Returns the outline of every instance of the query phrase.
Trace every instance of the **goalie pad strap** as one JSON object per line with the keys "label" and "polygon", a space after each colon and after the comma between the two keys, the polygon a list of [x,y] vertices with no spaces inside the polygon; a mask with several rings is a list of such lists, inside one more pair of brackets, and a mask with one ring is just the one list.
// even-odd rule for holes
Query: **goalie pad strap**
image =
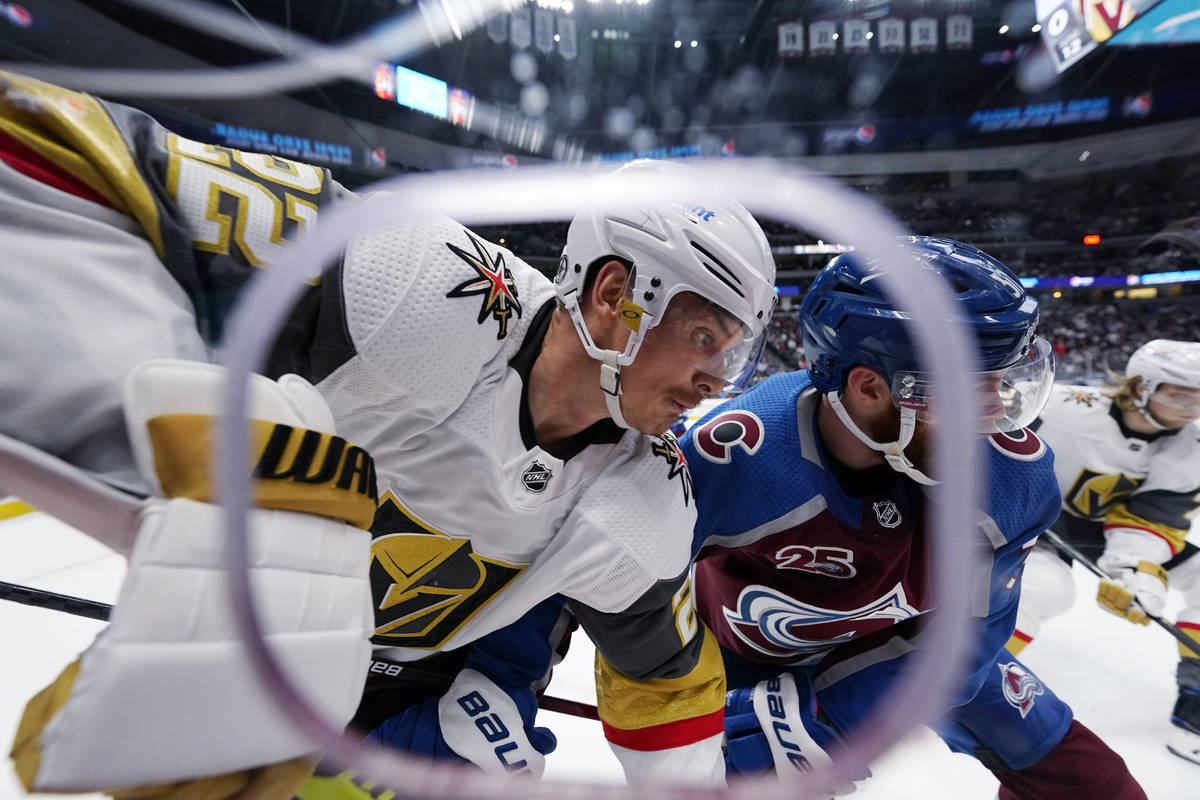
{"label": "goalie pad strap", "polygon": [[[302,427],[253,419],[249,421],[254,503],[260,507],[302,512],[341,519],[358,528],[369,528],[376,510],[376,478],[373,460],[365,450],[335,435]],[[155,472],[166,496],[211,502],[214,494],[214,478],[211,467],[217,429],[217,419],[205,414],[177,413],[153,417],[146,424]]]}

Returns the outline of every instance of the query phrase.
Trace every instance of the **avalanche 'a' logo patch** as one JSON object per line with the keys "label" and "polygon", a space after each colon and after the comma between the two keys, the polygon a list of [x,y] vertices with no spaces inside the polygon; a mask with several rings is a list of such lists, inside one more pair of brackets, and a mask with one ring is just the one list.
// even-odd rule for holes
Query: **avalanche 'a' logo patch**
{"label": "avalanche 'a' logo patch", "polygon": [[403,506],[391,492],[387,492],[379,507],[373,528],[376,533],[371,549],[370,581],[375,610],[374,644],[433,649],[440,647],[524,571],[525,566],[506,563],[474,553],[470,539],[450,536],[423,523]]}
{"label": "avalanche 'a' logo patch", "polygon": [[506,338],[509,318],[514,315],[519,319],[522,311],[515,282],[510,271],[505,264],[503,252],[497,252],[494,260],[488,253],[482,242],[474,236],[467,233],[475,252],[470,252],[450,242],[446,243],[447,247],[473,268],[478,273],[476,277],[463,282],[448,292],[447,297],[454,298],[481,295],[483,299],[477,320],[481,325],[489,314],[499,323],[497,340]]}
{"label": "avalanche 'a' logo patch", "polygon": [[752,584],[745,587],[739,595],[736,609],[722,608],[723,615],[730,629],[748,646],[773,658],[794,658],[824,652],[841,642],[858,634],[901,622],[922,612],[910,602],[902,583],[897,583],[891,590],[857,608],[840,610],[805,603],[769,587]]}
{"label": "avalanche 'a' logo patch", "polygon": [[748,455],[753,455],[760,449],[765,437],[765,427],[760,418],[752,412],[738,409],[720,413],[697,430],[693,438],[697,451],[707,460],[720,464],[730,464],[733,447],[739,447]]}
{"label": "avalanche 'a' logo patch", "polygon": [[1001,673],[1001,686],[1004,698],[1011,705],[1019,711],[1023,720],[1032,708],[1038,695],[1044,694],[1044,688],[1039,679],[1016,661],[1007,663],[999,663],[998,667]]}
{"label": "avalanche 'a' logo patch", "polygon": [[667,433],[660,436],[653,437],[655,441],[652,447],[652,452],[657,456],[664,459],[668,465],[668,479],[679,478],[682,484],[685,506],[689,504],[693,489],[692,479],[688,469],[686,459],[673,435]]}

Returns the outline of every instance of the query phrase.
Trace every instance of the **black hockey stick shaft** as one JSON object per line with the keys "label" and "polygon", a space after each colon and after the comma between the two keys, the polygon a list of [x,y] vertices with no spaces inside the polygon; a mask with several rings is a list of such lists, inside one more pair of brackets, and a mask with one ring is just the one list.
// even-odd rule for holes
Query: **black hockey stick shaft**
{"label": "black hockey stick shaft", "polygon": [[112,609],[109,604],[6,582],[0,580],[0,599],[7,600],[35,607],[53,610],[101,621],[108,621]]}
{"label": "black hockey stick shaft", "polygon": [[[0,580],[0,600],[6,600],[34,607],[57,611],[101,621],[108,621],[113,606],[105,603],[7,582]],[[543,694],[538,704],[543,709],[588,719],[599,720],[598,710],[594,705]],[[406,666],[405,671],[415,677],[426,675],[441,681],[440,677]]]}
{"label": "black hockey stick shaft", "polygon": [[[1052,531],[1047,530],[1042,536],[1058,550],[1076,561],[1102,580],[1113,581],[1113,577],[1083,554]],[[1193,653],[1196,657],[1200,658],[1200,644],[1182,632],[1171,623],[1161,617],[1146,611],[1143,606],[1143,611],[1149,620],[1165,630]]]}

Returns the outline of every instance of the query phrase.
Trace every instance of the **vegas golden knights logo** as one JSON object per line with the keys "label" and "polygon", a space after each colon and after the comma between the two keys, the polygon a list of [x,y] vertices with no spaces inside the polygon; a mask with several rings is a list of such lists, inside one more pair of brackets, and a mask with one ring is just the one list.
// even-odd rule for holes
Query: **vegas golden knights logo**
{"label": "vegas golden knights logo", "polygon": [[372,545],[370,578],[375,610],[375,644],[437,649],[524,570],[525,566],[509,564],[475,554],[469,539],[452,537],[421,523],[388,492],[380,504],[373,528],[377,535]]}
{"label": "vegas golden knights logo", "polygon": [[1109,508],[1133,492],[1145,479],[1131,478],[1120,473],[1112,474],[1102,474],[1084,468],[1071,487],[1064,495],[1064,507],[1076,516],[1092,519],[1101,519]]}

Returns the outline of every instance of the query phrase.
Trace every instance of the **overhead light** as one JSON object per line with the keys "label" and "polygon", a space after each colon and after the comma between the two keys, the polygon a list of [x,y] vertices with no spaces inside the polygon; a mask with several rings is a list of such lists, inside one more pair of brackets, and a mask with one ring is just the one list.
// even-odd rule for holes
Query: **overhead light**
{"label": "overhead light", "polygon": [[1005,34],[1009,31],[1009,27],[1006,23],[999,28],[999,32],[1001,35]]}
{"label": "overhead light", "polygon": [[839,38],[839,34],[836,32],[835,31],[832,35],[832,39],[835,40],[837,40]]}
{"label": "overhead light", "polygon": [[1042,27],[1041,24],[1034,24],[1031,29],[1032,33],[1037,33],[1041,31]]}
{"label": "overhead light", "polygon": [[674,43],[674,47],[678,49],[682,47],[682,41],[680,40],[675,40]]}
{"label": "overhead light", "polygon": [[690,45],[693,49],[694,48],[698,46],[698,41],[696,40],[691,40]]}
{"label": "overhead light", "polygon": [[872,31],[867,31],[865,35],[865,38],[869,40],[873,38],[874,36],[874,32]]}
{"label": "overhead light", "polygon": [[1083,162],[1087,160],[1090,156],[1090,150],[1085,150],[1081,152],[1081,153],[1078,159],[1079,162]]}

